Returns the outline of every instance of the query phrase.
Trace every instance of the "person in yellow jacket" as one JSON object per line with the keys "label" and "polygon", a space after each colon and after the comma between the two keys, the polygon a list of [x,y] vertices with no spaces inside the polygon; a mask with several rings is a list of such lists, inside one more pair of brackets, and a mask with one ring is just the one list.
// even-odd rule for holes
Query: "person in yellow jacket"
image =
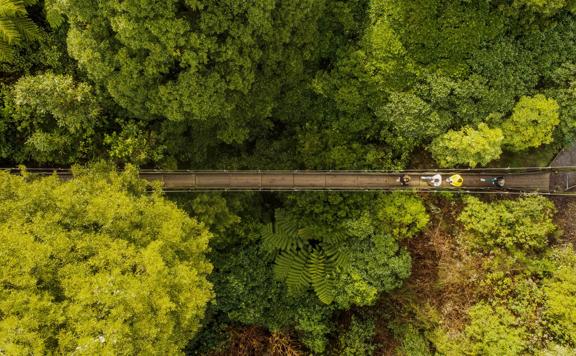
{"label": "person in yellow jacket", "polygon": [[451,176],[446,180],[451,186],[456,187],[461,187],[464,181],[462,176],[458,174],[455,174]]}

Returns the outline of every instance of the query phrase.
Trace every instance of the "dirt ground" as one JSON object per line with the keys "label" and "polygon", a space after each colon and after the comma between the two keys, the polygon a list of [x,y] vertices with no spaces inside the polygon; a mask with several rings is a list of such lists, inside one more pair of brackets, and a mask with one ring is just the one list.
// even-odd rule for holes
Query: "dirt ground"
{"label": "dirt ground", "polygon": [[552,200],[556,206],[557,212],[554,219],[556,225],[562,230],[561,241],[564,242],[570,242],[576,246],[576,197],[553,197]]}
{"label": "dirt ground", "polygon": [[480,267],[476,265],[477,260],[466,254],[459,244],[457,238],[460,228],[456,218],[463,207],[459,199],[452,200],[432,195],[423,196],[429,209],[430,221],[427,227],[420,235],[409,240],[406,245],[412,258],[412,273],[402,288],[383,298],[377,308],[388,311],[384,321],[379,325],[377,339],[381,347],[377,350],[376,355],[393,355],[398,344],[386,329],[386,322],[393,320],[420,325],[426,320],[433,324],[441,320],[450,332],[458,332],[468,323],[467,309],[479,298],[476,294]]}

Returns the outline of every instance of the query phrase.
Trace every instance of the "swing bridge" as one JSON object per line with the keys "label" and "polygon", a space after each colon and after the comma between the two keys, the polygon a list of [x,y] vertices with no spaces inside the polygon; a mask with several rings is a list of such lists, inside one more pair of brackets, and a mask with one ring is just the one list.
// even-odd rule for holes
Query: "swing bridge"
{"label": "swing bridge", "polygon": [[[431,169],[394,171],[360,170],[328,170],[324,171],[312,170],[158,170],[142,169],[139,174],[142,179],[153,182],[158,182],[166,192],[244,191],[403,191],[516,194],[533,193],[545,195],[576,195],[576,166],[551,166],[545,167],[496,168],[462,169]],[[26,168],[29,173],[40,175],[56,174],[64,180],[72,179],[73,175],[71,169]],[[457,173],[464,179],[460,187],[453,187],[446,179]],[[429,178],[435,175],[442,175],[442,180],[439,186],[432,186]],[[505,184],[500,187],[493,183],[497,177],[504,178]],[[408,178],[408,184],[402,185],[400,179],[403,176]],[[11,173],[20,174],[20,169],[8,169]]]}

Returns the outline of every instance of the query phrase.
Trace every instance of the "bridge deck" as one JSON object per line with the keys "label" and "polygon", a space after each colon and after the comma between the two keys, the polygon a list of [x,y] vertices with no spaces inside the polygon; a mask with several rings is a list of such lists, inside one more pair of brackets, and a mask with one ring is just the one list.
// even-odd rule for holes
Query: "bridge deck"
{"label": "bridge deck", "polygon": [[[157,180],[161,182],[165,190],[328,190],[394,190],[401,189],[430,190],[436,189],[428,185],[427,181],[422,179],[423,176],[429,176],[436,173],[409,173],[411,180],[407,187],[401,186],[398,180],[401,174],[362,172],[348,173],[344,172],[317,172],[309,171],[287,172],[245,172],[238,171],[234,172],[203,172],[141,173],[142,178],[152,181]],[[506,187],[511,190],[533,192],[549,192],[550,173],[546,172],[503,174],[506,179]],[[494,188],[489,182],[481,182],[481,178],[492,178],[495,174],[463,173],[464,183],[460,190],[490,190]],[[454,189],[445,180],[451,173],[443,174],[443,181],[440,189]]]}
{"label": "bridge deck", "polygon": [[[496,168],[459,170],[451,169],[447,170],[390,172],[382,171],[172,171],[142,170],[139,177],[151,181],[159,181],[165,191],[253,190],[284,191],[315,190],[348,190],[352,191],[375,190],[412,190],[416,191],[457,190],[467,192],[538,192],[546,194],[555,192],[553,181],[560,175],[569,172],[576,172],[576,167],[545,167],[543,168]],[[43,175],[56,173],[64,180],[72,178],[72,172],[67,169],[30,169],[30,172]],[[458,172],[464,179],[464,184],[459,188],[452,187],[445,181],[449,176]],[[481,178],[491,178],[504,175],[506,182],[504,189],[498,188],[487,182],[483,182]],[[441,187],[432,187],[421,177],[442,174],[443,179]],[[408,186],[401,186],[398,178],[402,175],[407,175],[411,178]],[[8,169],[11,173],[18,174],[20,169]]]}

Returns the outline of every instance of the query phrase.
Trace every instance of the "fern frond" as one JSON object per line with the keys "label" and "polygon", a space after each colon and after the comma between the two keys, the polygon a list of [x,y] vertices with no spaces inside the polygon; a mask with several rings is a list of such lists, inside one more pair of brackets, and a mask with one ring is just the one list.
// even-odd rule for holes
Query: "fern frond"
{"label": "fern frond", "polygon": [[6,42],[0,38],[0,62],[9,62],[13,61],[15,57],[14,54],[14,49]]}
{"label": "fern frond", "polygon": [[309,240],[313,240],[317,239],[318,234],[316,229],[312,227],[304,227],[298,231],[299,236],[300,236],[304,239]]}
{"label": "fern frond", "polygon": [[276,217],[276,227],[277,231],[293,236],[298,236],[298,224],[297,220],[283,211],[281,210],[277,210],[275,215]]}
{"label": "fern frond", "polygon": [[17,43],[21,40],[21,36],[17,29],[16,25],[11,18],[0,18],[0,35],[3,40],[9,44]]}
{"label": "fern frond", "polygon": [[327,257],[328,262],[333,269],[340,268],[346,268],[350,263],[350,253],[332,245],[323,245],[324,251]]}
{"label": "fern frond", "polygon": [[310,280],[315,292],[322,303],[329,304],[334,300],[335,295],[333,283],[331,281],[328,272],[329,267],[327,265],[325,255],[319,250],[314,250],[310,255],[308,266]]}
{"label": "fern frond", "polygon": [[274,233],[273,225],[272,224],[268,224],[263,226],[260,230],[260,236],[262,239],[262,247],[265,251],[270,252],[272,252],[280,248],[277,246],[282,244],[281,243],[277,243],[275,234]]}
{"label": "fern frond", "polygon": [[15,0],[0,0],[0,17],[8,17],[23,16],[27,14],[25,7],[25,3],[23,1]]}
{"label": "fern frond", "polygon": [[31,20],[25,17],[17,17],[12,20],[18,32],[27,40],[35,40],[41,38],[41,32],[38,26]]}
{"label": "fern frond", "polygon": [[298,233],[298,225],[296,220],[288,215],[281,211],[276,211],[276,222],[273,224],[269,224],[263,227],[260,232],[263,240],[262,246],[265,251],[272,252],[278,250],[283,251],[300,249],[304,248],[305,244],[303,240]]}
{"label": "fern frond", "polygon": [[347,236],[344,231],[339,230],[335,231],[333,230],[329,230],[328,232],[327,230],[321,240],[326,244],[335,245],[342,243],[346,238]]}
{"label": "fern frond", "polygon": [[51,27],[53,28],[57,28],[61,26],[64,21],[64,17],[63,17],[62,13],[55,9],[46,7],[46,19]]}
{"label": "fern frond", "polygon": [[262,247],[265,251],[270,252],[274,252],[278,250],[282,251],[293,250],[302,245],[297,236],[290,235],[282,231],[274,231],[273,224],[269,224],[262,227],[260,233],[262,240]]}
{"label": "fern frond", "polygon": [[310,286],[310,278],[307,267],[308,263],[309,253],[305,249],[297,252],[289,251],[284,252],[277,256],[274,267],[274,274],[277,280],[285,281],[290,291],[295,292],[303,290]]}

